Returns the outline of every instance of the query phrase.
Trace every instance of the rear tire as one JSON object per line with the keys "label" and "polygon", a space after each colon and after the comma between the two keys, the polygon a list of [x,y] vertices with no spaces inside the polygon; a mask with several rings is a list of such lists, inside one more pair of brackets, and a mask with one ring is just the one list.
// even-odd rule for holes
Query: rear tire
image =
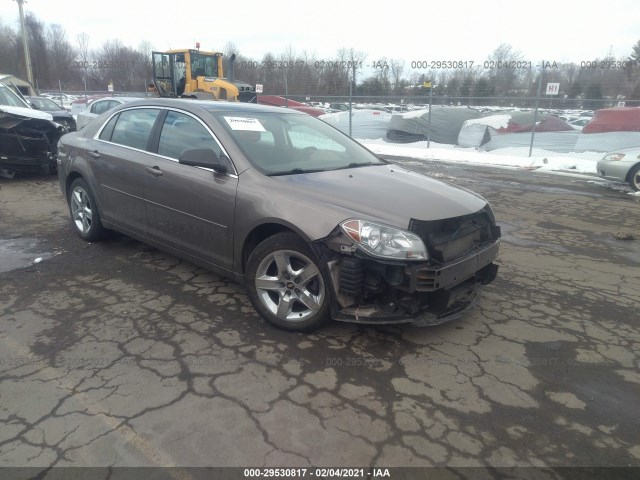
{"label": "rear tire", "polygon": [[92,192],[85,180],[81,178],[76,178],[69,188],[68,201],[73,227],[80,237],[87,241],[96,241],[104,238],[106,231],[102,225],[99,212]]}
{"label": "rear tire", "polygon": [[331,285],[324,268],[306,242],[292,232],[283,232],[268,238],[258,245],[251,254],[246,265],[245,285],[254,308],[263,318],[276,327],[289,331],[303,332],[315,330],[329,322],[331,318],[330,313]]}

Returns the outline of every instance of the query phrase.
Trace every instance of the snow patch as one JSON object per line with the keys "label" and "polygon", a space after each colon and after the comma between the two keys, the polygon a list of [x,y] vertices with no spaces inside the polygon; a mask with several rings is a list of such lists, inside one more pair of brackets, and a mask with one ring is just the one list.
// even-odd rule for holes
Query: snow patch
{"label": "snow patch", "polygon": [[533,149],[531,157],[528,156],[530,148],[524,147],[511,147],[498,149],[487,152],[469,148],[459,147],[431,142],[429,149],[426,141],[416,142],[409,144],[389,144],[381,138],[376,140],[359,139],[358,141],[375,153],[382,155],[406,157],[422,160],[438,160],[481,165],[504,166],[532,170],[541,170],[551,172],[567,172],[587,174],[597,174],[596,163],[602,156],[602,152],[571,152],[563,154],[542,149]]}

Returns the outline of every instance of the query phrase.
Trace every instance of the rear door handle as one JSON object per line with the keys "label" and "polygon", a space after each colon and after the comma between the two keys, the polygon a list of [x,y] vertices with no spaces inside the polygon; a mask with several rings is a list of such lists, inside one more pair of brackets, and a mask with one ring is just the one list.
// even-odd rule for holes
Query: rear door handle
{"label": "rear door handle", "polygon": [[145,167],[147,172],[148,172],[155,176],[159,176],[163,175],[163,171],[157,166],[153,166],[155,167]]}
{"label": "rear door handle", "polygon": [[89,152],[89,155],[93,157],[94,158],[100,158],[100,155],[98,151],[96,150]]}

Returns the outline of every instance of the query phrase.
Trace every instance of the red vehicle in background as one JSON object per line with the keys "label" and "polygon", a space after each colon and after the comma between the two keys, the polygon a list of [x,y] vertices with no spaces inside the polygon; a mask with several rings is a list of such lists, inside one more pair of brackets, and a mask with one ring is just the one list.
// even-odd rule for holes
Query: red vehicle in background
{"label": "red vehicle in background", "polygon": [[279,96],[271,95],[258,95],[258,103],[260,104],[272,106],[286,107],[303,112],[315,117],[328,113],[321,109],[307,105],[303,103],[299,102]]}

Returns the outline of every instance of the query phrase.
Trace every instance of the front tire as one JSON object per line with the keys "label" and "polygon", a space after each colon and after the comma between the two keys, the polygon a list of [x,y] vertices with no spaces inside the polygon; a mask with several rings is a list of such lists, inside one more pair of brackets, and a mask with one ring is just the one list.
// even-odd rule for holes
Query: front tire
{"label": "front tire", "polygon": [[80,178],[74,180],[69,189],[68,203],[74,228],[80,237],[87,241],[96,241],[104,238],[106,231],[102,225],[99,212],[93,195],[90,188],[84,179]]}
{"label": "front tire", "polygon": [[263,318],[275,326],[284,330],[301,332],[315,330],[330,321],[330,285],[324,269],[307,243],[293,233],[285,232],[268,238],[258,245],[249,257],[246,268],[245,283],[250,299],[254,307]]}
{"label": "front tire", "polygon": [[632,189],[637,192],[640,191],[640,164],[639,164],[635,166],[634,166],[629,173],[629,182],[628,182]]}

